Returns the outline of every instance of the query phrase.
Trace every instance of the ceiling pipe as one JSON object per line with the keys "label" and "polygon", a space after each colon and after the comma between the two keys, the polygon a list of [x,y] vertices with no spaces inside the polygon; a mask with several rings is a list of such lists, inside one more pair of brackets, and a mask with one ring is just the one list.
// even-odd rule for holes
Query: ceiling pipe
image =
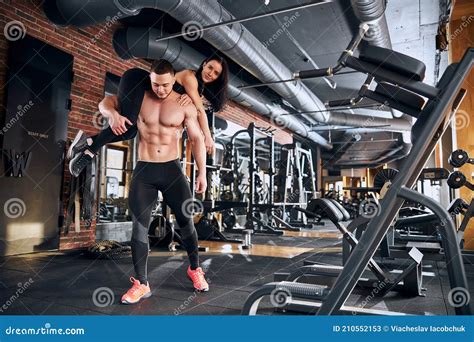
{"label": "ceiling pipe", "polygon": [[386,4],[386,0],[351,0],[351,3],[354,13],[361,23],[366,23],[369,25],[369,29],[366,34],[364,39],[373,45],[390,49],[392,49],[391,41],[388,29],[388,27],[385,15]]}
{"label": "ceiling pipe", "polygon": [[334,124],[346,126],[371,128],[369,126],[377,126],[377,129],[381,131],[411,131],[412,126],[410,121],[403,119],[390,119],[373,116],[361,115],[350,114],[341,112],[332,112],[328,124]]}
{"label": "ceiling pipe", "polygon": [[[156,37],[160,37],[167,34],[158,29],[138,28],[130,27],[117,29],[113,36],[113,47],[118,56],[123,59],[141,58],[148,59],[167,59],[177,70],[188,69],[197,69],[206,56],[197,51],[181,41],[177,39],[173,39],[164,41],[157,41]],[[242,90],[237,87],[243,83],[237,76],[230,74],[229,77],[228,94],[231,99],[265,116],[270,117],[273,123],[282,128],[286,128],[303,137],[307,138],[311,141],[327,148],[332,147],[325,139],[315,132],[311,132],[310,128],[294,117],[277,115],[278,112],[282,112],[282,108],[270,102],[272,101],[256,90],[250,89]]]}
{"label": "ceiling pipe", "polygon": [[[67,0],[46,0],[44,7],[47,17],[57,24],[83,26],[94,24],[105,21],[112,16],[124,17],[138,14],[142,8],[155,8],[166,12],[189,27],[194,24],[193,28],[206,26],[235,19],[232,15],[215,0],[210,0],[205,2],[172,0],[126,0],[91,1]],[[233,25],[220,26],[203,33],[203,37],[215,47],[242,66],[250,73],[263,82],[272,82],[292,78],[292,72],[277,58],[254,36],[242,25],[242,24],[238,23]],[[315,95],[300,80],[289,83],[279,83],[270,85],[271,88],[294,107],[303,111],[313,111],[325,109],[323,102]],[[303,116],[312,123],[316,122],[338,124],[337,117],[331,119],[332,112],[322,112]]]}
{"label": "ceiling pipe", "polygon": [[347,161],[341,160],[336,163],[337,166],[346,167],[377,167],[383,164],[393,162],[403,158],[408,155],[411,149],[412,145],[410,135],[404,132],[401,136],[402,141],[400,145],[379,156],[377,159],[352,161]]}
{"label": "ceiling pipe", "polygon": [[[389,49],[392,49],[391,41],[385,14],[387,2],[386,0],[351,0],[351,4],[355,15],[361,23],[366,23],[369,25],[369,29],[366,33],[364,38],[369,44]],[[411,134],[407,132],[402,134],[402,143],[398,148],[381,155],[377,160],[370,161],[370,165],[378,165],[401,159],[408,155],[411,150],[412,144]],[[411,124],[413,120],[405,114],[396,120],[403,120]],[[398,111],[392,110],[393,116],[398,117]],[[357,164],[345,163],[345,165],[355,165]],[[360,164],[367,166],[368,164]]]}
{"label": "ceiling pipe", "polygon": [[[51,21],[59,25],[67,25],[84,26],[106,21],[114,16],[121,18],[138,14],[142,8],[153,8],[161,10],[174,17],[185,24],[193,23],[202,26],[206,26],[233,19],[232,15],[215,0],[210,0],[205,2],[174,0],[110,0],[96,1],[64,0],[46,0],[44,6],[45,13]],[[272,82],[292,78],[292,73],[246,29],[240,24],[223,26],[204,32],[203,38],[229,57],[241,65],[250,73],[263,82]],[[281,83],[269,85],[273,90],[285,99],[294,107],[302,111],[311,111],[325,109],[324,104],[301,81]],[[385,2],[380,0],[353,0],[352,4],[358,18],[362,21],[369,21],[371,43],[387,47],[386,43],[376,38],[379,34],[388,33],[386,29],[386,21],[383,13]],[[333,112],[305,115],[305,118],[323,123],[340,124],[337,117],[330,121]],[[360,126],[367,118],[363,118],[356,126]]]}
{"label": "ceiling pipe", "polygon": [[[221,22],[229,21],[235,18],[228,11],[215,0],[201,1],[161,0],[111,0],[93,1],[73,0],[47,0],[44,9],[49,19],[59,25],[87,26],[102,22],[115,15],[121,18],[138,14],[143,8],[154,8],[165,12],[184,24],[183,28],[193,30]],[[292,78],[292,73],[279,59],[263,46],[263,44],[240,23],[222,26],[203,32],[203,38],[224,54],[235,61],[251,74],[260,80],[266,82],[276,81]],[[325,108],[323,102],[306,87],[301,80],[289,83],[276,84],[269,86],[294,107],[306,111],[313,111]],[[316,113],[306,117],[313,122],[326,122],[330,113]]]}

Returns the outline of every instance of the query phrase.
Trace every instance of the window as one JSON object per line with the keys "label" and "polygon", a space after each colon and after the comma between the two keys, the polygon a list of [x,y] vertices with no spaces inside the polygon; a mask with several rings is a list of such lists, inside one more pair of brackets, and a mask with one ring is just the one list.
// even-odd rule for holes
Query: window
{"label": "window", "polygon": [[106,177],[113,177],[117,178],[120,186],[125,186],[125,173],[127,158],[127,147],[106,146],[106,166],[105,164],[106,171]]}

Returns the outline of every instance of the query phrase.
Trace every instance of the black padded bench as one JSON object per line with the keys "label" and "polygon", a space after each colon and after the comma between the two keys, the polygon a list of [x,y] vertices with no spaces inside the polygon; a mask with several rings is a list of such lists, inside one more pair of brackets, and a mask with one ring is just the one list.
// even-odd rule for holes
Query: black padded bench
{"label": "black padded bench", "polygon": [[385,69],[389,70],[413,80],[422,82],[425,77],[426,67],[424,63],[411,57],[392,50],[376,46],[368,45],[361,52],[359,56],[359,60],[365,61],[372,64],[379,65]]}

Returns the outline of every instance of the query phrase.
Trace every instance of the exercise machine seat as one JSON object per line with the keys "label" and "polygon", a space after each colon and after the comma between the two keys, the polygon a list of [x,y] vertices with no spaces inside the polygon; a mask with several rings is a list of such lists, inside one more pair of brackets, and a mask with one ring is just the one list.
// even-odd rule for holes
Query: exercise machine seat
{"label": "exercise machine seat", "polygon": [[342,214],[343,216],[343,221],[347,221],[351,218],[349,213],[340,203],[333,199],[329,199],[337,208]]}
{"label": "exercise machine seat", "polygon": [[361,52],[359,56],[360,60],[374,64],[375,64],[385,69],[398,73],[415,81],[423,81],[424,77],[425,77],[426,67],[424,63],[416,59],[392,50],[375,46],[367,45]]}
{"label": "exercise machine seat", "polygon": [[324,212],[329,219],[334,223],[341,222],[339,221],[344,221],[344,216],[342,212],[328,199],[324,198],[317,199],[312,199],[308,205],[307,210],[315,213],[320,212]]}
{"label": "exercise machine seat", "polygon": [[403,105],[411,107],[417,110],[421,110],[425,102],[424,98],[412,92],[391,84],[386,82],[379,82],[376,88],[375,88],[374,92],[390,98],[395,101]]}

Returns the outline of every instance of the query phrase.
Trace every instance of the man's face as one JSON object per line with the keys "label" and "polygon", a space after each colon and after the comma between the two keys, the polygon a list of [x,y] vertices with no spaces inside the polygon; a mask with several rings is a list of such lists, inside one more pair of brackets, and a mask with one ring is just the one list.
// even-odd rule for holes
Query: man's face
{"label": "man's face", "polygon": [[173,89],[173,85],[175,82],[175,76],[170,73],[162,74],[157,74],[151,71],[150,77],[152,89],[158,98],[164,99],[171,93]]}

